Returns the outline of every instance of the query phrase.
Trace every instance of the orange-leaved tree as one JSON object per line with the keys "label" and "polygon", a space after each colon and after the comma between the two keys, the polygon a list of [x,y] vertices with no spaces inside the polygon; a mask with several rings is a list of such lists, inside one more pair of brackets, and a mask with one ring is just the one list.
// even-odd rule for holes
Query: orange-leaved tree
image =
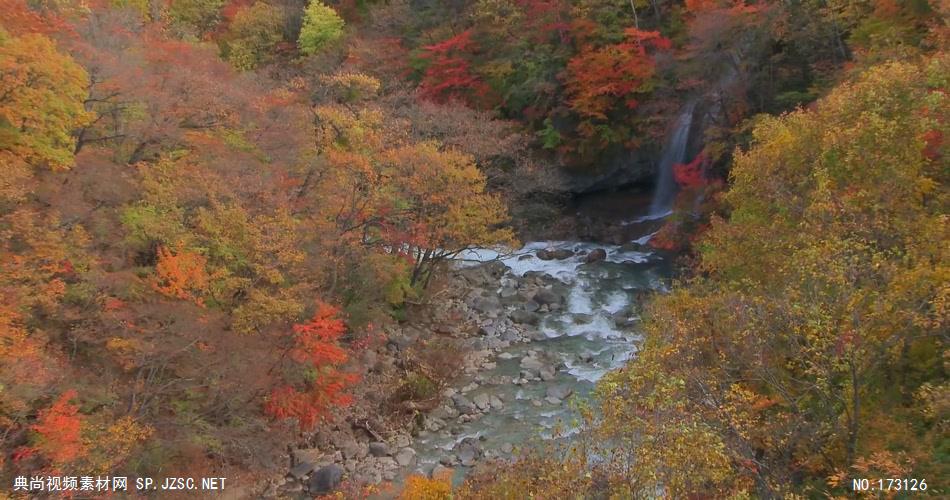
{"label": "orange-leaved tree", "polygon": [[179,244],[174,252],[161,245],[157,250],[156,276],[150,281],[153,288],[164,295],[194,302],[199,305],[203,305],[203,300],[201,296],[208,288],[209,278],[206,268],[206,259],[201,255],[195,252],[189,251]]}

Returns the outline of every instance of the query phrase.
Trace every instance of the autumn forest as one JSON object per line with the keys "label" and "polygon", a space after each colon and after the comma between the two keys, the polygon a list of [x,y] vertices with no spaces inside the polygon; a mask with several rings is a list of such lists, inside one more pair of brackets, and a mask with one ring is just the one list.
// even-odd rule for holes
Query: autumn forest
{"label": "autumn forest", "polygon": [[950,2],[933,0],[0,0],[0,498],[306,498],[495,499],[943,497],[950,495],[950,150]]}

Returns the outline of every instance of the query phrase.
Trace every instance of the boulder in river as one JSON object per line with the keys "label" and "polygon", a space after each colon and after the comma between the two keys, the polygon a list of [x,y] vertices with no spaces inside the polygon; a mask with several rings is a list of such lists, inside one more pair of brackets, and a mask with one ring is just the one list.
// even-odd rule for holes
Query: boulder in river
{"label": "boulder in river", "polygon": [[538,324],[540,319],[538,315],[532,312],[524,310],[516,310],[511,312],[509,316],[514,323],[534,325]]}
{"label": "boulder in river", "polygon": [[451,398],[455,407],[460,413],[467,414],[472,414],[477,413],[477,408],[469,399],[464,396],[460,394],[456,394]]}
{"label": "boulder in river", "polygon": [[640,244],[635,242],[628,242],[623,244],[618,248],[622,252],[632,252],[641,250],[644,246]]}
{"label": "boulder in river", "polygon": [[478,409],[482,411],[487,411],[490,407],[490,396],[486,393],[481,393],[473,398],[473,402]]}
{"label": "boulder in river", "polygon": [[593,320],[593,316],[590,314],[580,313],[576,313],[572,315],[572,319],[574,324],[590,324]]}
{"label": "boulder in river", "polygon": [[574,251],[569,249],[556,249],[550,252],[550,254],[554,260],[562,260],[570,258],[574,255]]}
{"label": "boulder in river", "polygon": [[542,361],[536,357],[531,356],[527,356],[521,359],[520,368],[524,370],[535,371],[539,371],[544,365]]}
{"label": "boulder in river", "polygon": [[463,466],[470,467],[474,465],[476,461],[482,456],[482,451],[481,446],[477,439],[473,438],[464,438],[456,448],[457,456],[459,461]]}
{"label": "boulder in river", "polygon": [[563,299],[560,295],[549,289],[541,289],[533,296],[533,301],[541,305],[559,304]]}
{"label": "boulder in river", "polygon": [[628,307],[612,315],[612,318],[617,328],[628,328],[634,326],[640,318]]}
{"label": "boulder in river", "polygon": [[508,268],[504,263],[498,260],[493,260],[481,266],[485,268],[488,273],[492,278],[496,279],[500,278],[507,272]]}
{"label": "boulder in river", "polygon": [[561,384],[557,385],[549,386],[546,391],[546,395],[551,398],[555,398],[559,400],[563,400],[569,397],[573,392],[572,388],[565,384]]}
{"label": "boulder in river", "polygon": [[492,395],[490,399],[490,404],[492,408],[492,409],[499,410],[503,408],[504,404],[502,400],[497,396]]}
{"label": "boulder in river", "polygon": [[591,263],[599,261],[605,260],[607,256],[606,250],[599,248],[598,249],[594,249],[589,252],[584,260],[588,263]]}

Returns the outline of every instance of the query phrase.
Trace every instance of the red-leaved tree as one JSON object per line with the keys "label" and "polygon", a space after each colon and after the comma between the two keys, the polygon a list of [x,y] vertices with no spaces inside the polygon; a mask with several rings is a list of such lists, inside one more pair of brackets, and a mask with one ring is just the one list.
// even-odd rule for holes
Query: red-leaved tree
{"label": "red-leaved tree", "polygon": [[37,442],[33,449],[55,465],[67,464],[81,457],[85,452],[81,437],[82,420],[78,413],[79,407],[71,402],[77,397],[77,392],[73,390],[68,390],[48,408],[40,411],[38,421],[31,427],[37,436]]}
{"label": "red-leaved tree", "polygon": [[700,152],[693,160],[688,163],[678,163],[673,166],[674,179],[679,186],[683,188],[689,188],[700,187],[708,183],[708,181],[705,176],[705,171],[709,161],[708,157],[704,152]]}
{"label": "red-leaved tree", "polygon": [[423,98],[440,103],[456,100],[472,105],[484,102],[488,95],[489,87],[476,75],[472,73],[468,58],[475,49],[474,43],[471,39],[472,30],[466,30],[460,34],[436,44],[423,47],[424,53],[422,57],[430,62],[420,84],[420,92]]}
{"label": "red-leaved tree", "polygon": [[334,407],[345,406],[352,402],[352,397],[345,391],[357,382],[357,376],[343,371],[342,366],[348,359],[347,351],[339,345],[340,338],[347,330],[337,308],[318,301],[315,315],[306,323],[294,325],[290,337],[290,344],[287,351],[297,370],[302,370],[309,373],[304,382],[297,384],[286,382],[272,391],[264,405],[265,412],[276,419],[296,418],[301,428],[310,429]]}
{"label": "red-leaved tree", "polygon": [[[655,63],[650,51],[656,49],[669,49],[672,43],[655,31],[643,31],[632,28],[625,30],[626,39],[620,43],[598,47],[582,46],[577,55],[568,62],[567,69],[566,88],[569,95],[571,108],[583,116],[589,118],[607,119],[607,113],[621,103],[628,109],[634,109],[638,104],[634,94],[648,90],[647,84],[655,71]],[[578,24],[582,28],[587,25]]]}

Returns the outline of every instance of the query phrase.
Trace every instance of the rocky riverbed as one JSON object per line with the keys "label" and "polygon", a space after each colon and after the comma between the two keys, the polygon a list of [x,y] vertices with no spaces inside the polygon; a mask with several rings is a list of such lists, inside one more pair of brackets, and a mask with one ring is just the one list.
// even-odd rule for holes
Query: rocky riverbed
{"label": "rocky riverbed", "polygon": [[587,398],[595,383],[608,371],[620,366],[637,352],[640,301],[644,294],[665,288],[668,274],[666,262],[644,245],[648,238],[618,247],[575,242],[535,242],[508,256],[484,250],[463,255],[452,275],[431,324],[390,328],[387,348],[371,355],[373,370],[382,373],[399,363],[395,354],[427,336],[440,335],[452,337],[465,347],[460,376],[431,405],[415,409],[414,426],[388,430],[368,417],[361,421],[357,415],[324,433],[330,441],[290,451],[291,466],[285,478],[270,482],[266,492],[270,497],[327,493],[346,480],[361,484],[396,482],[410,473],[432,474],[451,467],[459,477],[482,460],[515,457],[520,448],[549,440],[570,438],[576,413],[569,403],[572,398]]}

